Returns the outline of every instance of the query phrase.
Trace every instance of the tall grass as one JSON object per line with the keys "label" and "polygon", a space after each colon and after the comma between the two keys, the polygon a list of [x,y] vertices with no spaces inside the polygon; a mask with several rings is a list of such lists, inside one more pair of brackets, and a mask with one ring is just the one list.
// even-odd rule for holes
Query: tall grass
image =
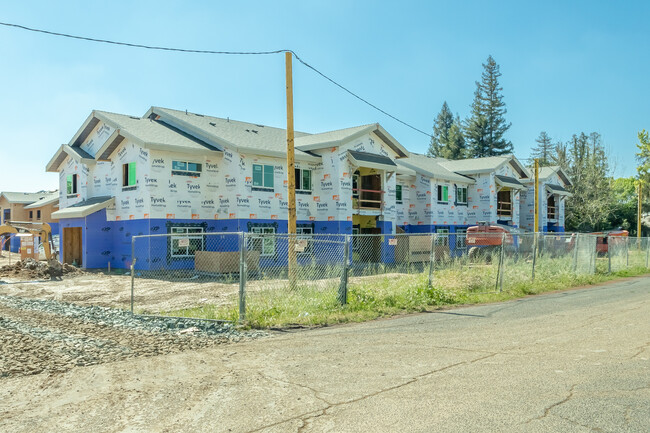
{"label": "tall grass", "polygon": [[[576,273],[570,256],[556,257],[541,257],[536,261],[535,278],[532,282],[532,261],[528,258],[507,258],[504,262],[503,291],[497,283],[498,260],[479,262],[472,262],[465,258],[437,264],[433,276],[433,286],[428,285],[428,269],[410,274],[397,272],[369,277],[351,277],[348,286],[348,303],[342,306],[338,301],[338,280],[334,278],[326,281],[303,281],[293,291],[283,284],[264,285],[247,293],[246,325],[255,328],[285,327],[290,326],[322,326],[336,323],[364,321],[382,317],[413,312],[420,312],[457,304],[470,304],[502,301],[529,295],[593,284],[626,276],[642,275],[648,272],[641,257],[631,259],[629,268],[609,274],[607,259],[599,259],[596,263],[596,273]],[[162,314],[185,317],[194,317],[238,321],[237,301],[233,299],[227,306],[205,305],[200,307],[166,312]]]}

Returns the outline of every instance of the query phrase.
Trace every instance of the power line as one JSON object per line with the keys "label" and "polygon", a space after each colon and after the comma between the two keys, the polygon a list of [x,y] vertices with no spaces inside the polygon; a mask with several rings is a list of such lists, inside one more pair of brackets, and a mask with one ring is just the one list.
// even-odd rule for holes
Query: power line
{"label": "power line", "polygon": [[355,98],[385,115],[398,122],[416,131],[429,137],[433,136],[402,120],[373,104],[367,100],[336,81],[325,74],[299,57],[297,53],[289,49],[285,49],[266,51],[225,51],[205,50],[189,49],[140,44],[101,39],[56,32],[24,26],[19,24],[0,22],[0,25],[48,35],[68,38],[92,42],[152,50],[201,54],[228,55],[268,55],[289,52],[303,65],[336,86]]}

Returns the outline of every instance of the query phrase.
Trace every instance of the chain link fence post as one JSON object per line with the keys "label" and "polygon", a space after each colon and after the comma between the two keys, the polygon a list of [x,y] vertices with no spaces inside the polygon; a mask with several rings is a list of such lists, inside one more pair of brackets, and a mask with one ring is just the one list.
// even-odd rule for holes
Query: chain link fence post
{"label": "chain link fence post", "polygon": [[348,282],[349,267],[350,235],[345,235],[344,244],[344,254],[343,267],[339,286],[338,297],[339,302],[342,306],[347,304]]}
{"label": "chain link fence post", "polygon": [[630,238],[628,237],[626,237],[625,249],[626,257],[626,268],[629,268],[629,244]]}
{"label": "chain link fence post", "polygon": [[535,270],[537,257],[538,243],[539,234],[540,233],[536,232],[533,235],[533,248],[532,267],[531,282],[534,282],[535,278]]}
{"label": "chain link fence post", "polygon": [[433,287],[434,270],[435,262],[435,250],[437,238],[437,234],[435,233],[431,235],[431,246],[430,257],[429,259],[430,263],[428,279],[428,287],[431,288]]}
{"label": "chain link fence post", "polygon": [[131,248],[131,253],[132,257],[130,269],[131,271],[131,287],[130,306],[131,314],[135,313],[134,312],[134,276],[135,278],[134,268],[136,260],[135,253],[135,245],[136,237],[132,237]]}
{"label": "chain link fence post", "polygon": [[577,273],[578,261],[578,249],[580,236],[579,232],[575,234],[575,239],[573,245],[574,250],[573,253],[573,273],[575,274]]}
{"label": "chain link fence post", "polygon": [[607,249],[608,269],[608,273],[611,274],[612,270],[611,251],[612,246],[611,243],[611,239],[609,236],[605,236],[605,241],[607,241]]}
{"label": "chain link fence post", "polygon": [[506,233],[505,231],[502,235],[502,243],[500,258],[500,269],[499,288],[499,292],[503,292],[503,282],[505,271],[505,255],[506,237]]}
{"label": "chain link fence post", "polygon": [[245,291],[247,271],[246,258],[246,254],[247,250],[245,233],[240,232],[238,238],[239,236],[239,242],[240,252],[239,257],[240,261],[239,268],[239,323],[241,324],[245,322],[246,318],[246,295]]}

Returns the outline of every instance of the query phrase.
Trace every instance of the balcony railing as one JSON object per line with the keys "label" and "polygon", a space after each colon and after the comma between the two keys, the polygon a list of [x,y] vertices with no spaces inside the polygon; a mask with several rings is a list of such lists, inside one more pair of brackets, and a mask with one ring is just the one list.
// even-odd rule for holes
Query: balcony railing
{"label": "balcony railing", "polygon": [[383,197],[384,191],[378,190],[363,189],[357,188],[352,190],[353,194],[353,208],[357,209],[376,210],[383,210]]}
{"label": "balcony railing", "polygon": [[501,217],[512,218],[513,214],[512,203],[510,202],[498,201],[497,204],[497,217]]}

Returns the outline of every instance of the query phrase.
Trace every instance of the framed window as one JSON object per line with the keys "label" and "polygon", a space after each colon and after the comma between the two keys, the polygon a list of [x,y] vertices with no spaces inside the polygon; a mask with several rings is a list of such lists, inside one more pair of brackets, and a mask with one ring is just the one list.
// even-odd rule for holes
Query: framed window
{"label": "framed window", "polygon": [[298,252],[298,255],[303,254],[308,254],[312,253],[313,249],[313,229],[310,225],[309,227],[296,227],[297,239],[301,239],[307,242],[306,246],[302,252]]}
{"label": "framed window", "polygon": [[193,257],[196,251],[200,251],[204,250],[205,239],[203,227],[173,227],[172,225],[171,230],[172,235],[170,238],[170,257]]}
{"label": "framed window", "polygon": [[295,187],[296,191],[300,191],[311,192],[312,188],[312,179],[311,174],[312,174],[311,170],[295,168]]}
{"label": "framed window", "polygon": [[72,175],[67,175],[66,184],[66,191],[68,195],[78,194],[77,193],[77,188],[78,180],[77,182],[78,175],[76,174],[70,174]]}
{"label": "framed window", "polygon": [[456,200],[457,204],[467,204],[467,188],[465,187],[458,187],[456,191]]}
{"label": "framed window", "polygon": [[448,186],[444,185],[438,185],[437,188],[437,201],[447,203],[448,201]]}
{"label": "framed window", "polygon": [[275,227],[250,227],[249,232],[250,233],[256,234],[250,238],[248,249],[254,251],[259,251],[261,256],[271,256],[275,255],[276,249],[276,240],[275,236],[276,231]]}
{"label": "framed window", "polygon": [[396,202],[399,204],[403,203],[402,202],[402,185],[398,185],[400,184],[396,185]]}
{"label": "framed window", "polygon": [[273,189],[274,185],[274,177],[273,166],[271,165],[252,164],[253,172],[253,187]]}
{"label": "framed window", "polygon": [[467,229],[456,229],[456,249],[458,249],[462,250],[466,249],[466,237]]}
{"label": "framed window", "polygon": [[353,251],[356,252],[359,250],[360,246],[360,240],[358,236],[356,236],[360,234],[360,228],[357,226],[353,226],[352,231],[352,241]]}
{"label": "framed window", "polygon": [[436,245],[441,246],[448,246],[449,244],[449,229],[445,228],[440,228],[435,231],[439,235],[436,240]]}
{"label": "framed window", "polygon": [[[41,210],[37,210],[36,216],[37,214],[37,220],[40,220],[41,218]],[[31,213],[32,213],[30,210],[30,219],[31,217]]]}
{"label": "framed window", "polygon": [[202,170],[202,164],[188,161],[182,161],[172,160],[172,175],[180,175],[185,176],[200,177]]}
{"label": "framed window", "polygon": [[136,178],[136,163],[134,162],[123,164],[123,189],[127,188],[130,189],[135,189],[137,181]]}
{"label": "framed window", "polygon": [[30,210],[29,213],[29,218],[30,220],[33,219],[33,211]]}
{"label": "framed window", "polygon": [[359,196],[359,190],[358,192],[359,184],[359,173],[358,171],[353,174],[352,179],[352,197],[354,198],[358,198]]}

